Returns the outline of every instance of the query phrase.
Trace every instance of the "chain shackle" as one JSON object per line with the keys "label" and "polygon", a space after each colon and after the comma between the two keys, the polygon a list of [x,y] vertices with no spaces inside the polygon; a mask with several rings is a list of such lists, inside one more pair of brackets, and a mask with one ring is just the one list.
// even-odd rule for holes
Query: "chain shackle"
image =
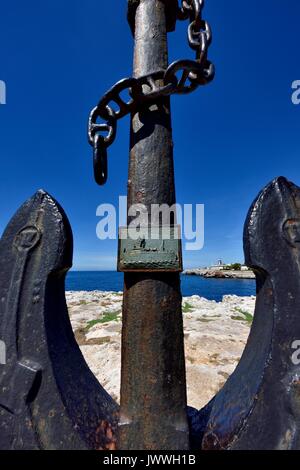
{"label": "chain shackle", "polygon": [[98,135],[102,135],[102,133],[107,133],[103,138],[104,142],[107,147],[113,143],[115,139],[116,135],[116,120],[114,111],[108,106],[105,113],[107,116],[107,120],[103,123],[98,123],[97,121],[100,117],[100,119],[104,119],[100,113],[98,106],[94,107],[90,114],[88,122],[88,141],[93,147],[95,138]]}
{"label": "chain shackle", "polygon": [[[94,173],[97,184],[103,185],[107,179],[107,149],[115,140],[117,128],[117,121],[128,114],[138,111],[145,104],[173,94],[189,94],[199,86],[205,85],[213,80],[215,73],[214,65],[207,58],[208,49],[212,39],[212,33],[209,24],[201,18],[205,0],[181,0],[181,6],[177,13],[177,18],[181,20],[189,19],[188,34],[188,44],[196,53],[195,60],[187,59],[179,60],[170,64],[166,70],[159,70],[144,76],[137,78],[132,77],[123,79],[116,83],[101,99],[96,107],[91,111],[88,124],[88,139],[94,150]],[[126,101],[120,94],[125,91],[130,98]]]}
{"label": "chain shackle", "polygon": [[188,28],[188,38],[189,46],[194,50],[198,50],[206,52],[212,40],[212,32],[210,26],[206,21],[202,20],[199,27],[195,21],[191,22]]}
{"label": "chain shackle", "polygon": [[96,134],[93,141],[93,159],[94,179],[98,185],[103,185],[106,183],[107,179],[108,166],[107,163],[107,147],[104,141],[104,137],[99,134]]}
{"label": "chain shackle", "polygon": [[204,0],[182,0],[181,3],[181,7],[178,11],[177,16],[179,20],[185,20],[190,19],[190,22],[194,21],[199,22],[197,21],[201,21],[203,8],[204,8]]}

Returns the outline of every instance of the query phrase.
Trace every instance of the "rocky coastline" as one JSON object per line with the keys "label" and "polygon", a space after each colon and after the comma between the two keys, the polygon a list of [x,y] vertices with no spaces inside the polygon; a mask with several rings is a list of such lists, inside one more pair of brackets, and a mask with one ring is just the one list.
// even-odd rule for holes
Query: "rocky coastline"
{"label": "rocky coastline", "polygon": [[[255,297],[242,297],[227,295],[223,297],[222,302],[211,301],[195,295],[190,297],[184,297],[182,304],[184,327],[188,404],[198,409],[205,405],[223,385],[236,366],[244,349],[249,333],[254,311]],[[122,292],[116,292],[86,291],[75,292],[66,292],[67,302],[71,321],[75,336],[87,363],[99,381],[117,402],[119,400],[121,345],[121,330]]]}
{"label": "rocky coastline", "polygon": [[216,270],[207,268],[203,269],[201,268],[196,268],[194,269],[188,269],[183,272],[184,275],[189,275],[200,276],[206,278],[230,279],[255,279],[255,275],[252,270],[247,271],[227,270]]}

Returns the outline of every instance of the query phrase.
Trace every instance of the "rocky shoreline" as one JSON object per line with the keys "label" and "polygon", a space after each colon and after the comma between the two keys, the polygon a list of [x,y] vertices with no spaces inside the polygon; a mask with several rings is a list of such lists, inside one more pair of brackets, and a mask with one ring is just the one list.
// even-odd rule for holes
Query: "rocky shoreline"
{"label": "rocky shoreline", "polygon": [[[195,295],[190,297],[184,297],[182,305],[184,324],[185,352],[186,361],[188,404],[199,409],[208,402],[223,385],[236,366],[242,353],[248,337],[253,316],[255,303],[255,297],[241,297],[229,295],[224,296],[221,302],[210,301]],[[116,292],[86,291],[75,292],[66,292],[69,314],[76,339],[89,366],[100,382],[115,400],[119,401],[121,345],[121,326],[122,292]]]}
{"label": "rocky shoreline", "polygon": [[188,269],[183,272],[184,275],[189,275],[200,276],[206,278],[232,279],[255,279],[255,274],[251,271],[245,271],[225,270],[221,270],[205,269],[197,268],[195,269]]}

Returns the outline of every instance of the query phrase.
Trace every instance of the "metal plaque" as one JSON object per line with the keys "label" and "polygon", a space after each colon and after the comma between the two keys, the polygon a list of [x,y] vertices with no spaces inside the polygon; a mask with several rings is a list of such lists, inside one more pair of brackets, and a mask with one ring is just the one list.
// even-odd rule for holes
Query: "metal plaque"
{"label": "metal plaque", "polygon": [[168,271],[175,272],[182,272],[181,234],[180,226],[176,226],[148,227],[134,228],[123,227],[119,228],[118,266],[118,270],[123,272],[132,271],[143,272],[147,271],[156,272],[164,272]]}

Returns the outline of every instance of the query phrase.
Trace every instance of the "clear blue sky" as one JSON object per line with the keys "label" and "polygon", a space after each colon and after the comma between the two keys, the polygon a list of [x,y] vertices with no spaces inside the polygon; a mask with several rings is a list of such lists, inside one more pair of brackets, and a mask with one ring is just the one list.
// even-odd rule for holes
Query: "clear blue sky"
{"label": "clear blue sky", "polygon": [[[113,83],[131,74],[132,62],[132,38],[126,20],[126,0],[63,0],[1,2],[0,34],[1,54],[0,78],[7,84],[7,105],[0,105],[0,147],[1,161],[0,184],[0,228],[1,232],[19,205],[39,188],[45,188],[62,204],[70,219],[75,238],[74,269],[115,269],[116,241],[99,241],[96,237],[96,207],[103,202],[116,204],[119,195],[126,195],[129,120],[125,119],[119,124],[117,140],[110,150],[109,179],[105,187],[97,187],[92,178],[91,150],[86,139],[86,121],[90,109]],[[300,78],[299,42],[300,0],[253,0],[249,2],[238,0],[206,0],[205,16],[213,28],[214,38],[210,54],[218,72],[213,83],[189,96],[175,96],[172,100],[177,198],[179,203],[205,203],[205,246],[202,251],[184,253],[185,266],[206,265],[221,257],[225,262],[243,260],[242,243],[242,228],[249,205],[260,189],[275,176],[284,175],[300,186],[300,107],[291,104],[291,82]],[[186,42],[186,24],[179,24],[176,33],[169,34],[170,60],[192,56]]]}

